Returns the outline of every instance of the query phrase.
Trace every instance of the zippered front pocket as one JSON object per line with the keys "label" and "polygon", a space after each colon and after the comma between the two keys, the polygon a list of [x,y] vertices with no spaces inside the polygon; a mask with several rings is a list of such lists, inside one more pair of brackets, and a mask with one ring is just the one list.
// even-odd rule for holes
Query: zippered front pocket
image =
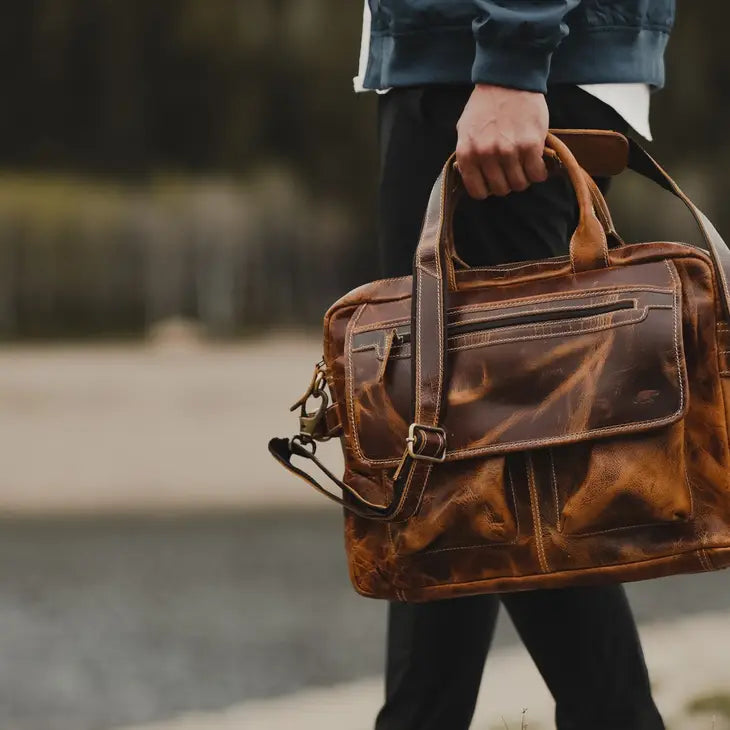
{"label": "zippered front pocket", "polygon": [[[447,461],[572,443],[658,428],[681,419],[688,403],[681,340],[679,282],[672,278],[673,287],[629,287],[599,292],[583,291],[460,307],[449,312],[446,396],[441,424],[447,433]],[[351,320],[346,339],[346,400],[348,428],[352,435],[353,455],[366,466],[395,466],[401,456],[411,420],[411,361],[410,322],[405,319],[373,323],[363,316],[367,304]]]}
{"label": "zippered front pocket", "polygon": [[[636,310],[637,306],[636,299],[611,302],[604,304],[593,304],[582,307],[570,306],[563,308],[556,308],[543,311],[535,311],[525,314],[511,314],[499,315],[481,319],[477,317],[449,323],[447,327],[447,337],[451,338],[463,335],[503,328],[509,328],[554,322],[563,322],[567,320],[579,320],[630,309]],[[400,348],[411,343],[411,336],[409,324],[393,327],[393,347]],[[385,347],[381,347],[380,359],[384,357]]]}

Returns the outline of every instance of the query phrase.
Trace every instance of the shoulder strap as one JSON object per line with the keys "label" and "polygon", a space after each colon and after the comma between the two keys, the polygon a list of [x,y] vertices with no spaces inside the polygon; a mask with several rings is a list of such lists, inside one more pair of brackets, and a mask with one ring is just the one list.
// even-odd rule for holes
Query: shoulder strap
{"label": "shoulder strap", "polygon": [[629,153],[628,168],[653,181],[679,198],[687,207],[697,223],[714,263],[716,273],[721,286],[721,299],[725,316],[730,322],[730,289],[728,285],[730,278],[730,250],[725,242],[709,219],[705,215],[680,188],[667,172],[633,139],[629,139]]}
{"label": "shoulder strap", "polygon": [[[295,438],[290,439],[284,438],[273,438],[269,441],[268,448],[273,457],[290,472],[302,479],[324,496],[355,514],[371,520],[393,522],[407,519],[417,511],[422,496],[431,471],[432,464],[411,458],[407,450],[394,476],[392,500],[389,504],[380,505],[363,499],[355,488],[335,476],[316,456],[313,448],[307,448]],[[294,456],[310,461],[326,476],[328,480],[342,491],[344,499],[329,491],[307,472],[291,463]]]}

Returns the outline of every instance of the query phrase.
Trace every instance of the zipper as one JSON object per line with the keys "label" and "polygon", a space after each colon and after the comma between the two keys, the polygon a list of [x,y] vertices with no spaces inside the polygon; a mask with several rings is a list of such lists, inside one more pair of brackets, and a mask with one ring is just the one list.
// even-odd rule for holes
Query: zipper
{"label": "zipper", "polygon": [[[585,318],[635,308],[635,303],[631,300],[626,300],[588,307],[526,314],[484,321],[455,323],[447,325],[447,337],[527,324],[553,322],[570,319]],[[400,346],[411,342],[411,338],[409,329],[395,334],[392,345]]]}

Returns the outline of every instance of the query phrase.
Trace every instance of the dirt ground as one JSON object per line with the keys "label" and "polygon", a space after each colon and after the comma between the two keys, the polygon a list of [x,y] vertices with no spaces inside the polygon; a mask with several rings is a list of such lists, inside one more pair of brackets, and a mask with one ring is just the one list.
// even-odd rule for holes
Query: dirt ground
{"label": "dirt ground", "polygon": [[266,450],[268,437],[293,433],[297,418],[288,409],[308,384],[314,364],[322,355],[316,340],[288,336],[238,345],[204,346],[179,338],[156,345],[33,347],[6,346],[0,353],[0,437],[4,447],[0,478],[0,513],[136,512],[240,508],[282,505],[318,506],[321,500],[304,485],[285,477]]}

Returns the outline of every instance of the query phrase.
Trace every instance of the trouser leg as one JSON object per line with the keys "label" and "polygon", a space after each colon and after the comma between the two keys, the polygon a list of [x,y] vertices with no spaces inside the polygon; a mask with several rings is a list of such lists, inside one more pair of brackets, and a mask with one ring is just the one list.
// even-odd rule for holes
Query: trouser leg
{"label": "trouser leg", "polygon": [[453,599],[423,604],[391,604],[389,611],[387,664],[386,669],[386,701],[376,720],[376,730],[465,730],[469,727],[476,702],[485,659],[494,631],[499,605],[497,596],[486,595],[467,598]]}
{"label": "trouser leg", "polygon": [[600,586],[538,591],[503,595],[502,600],[517,630],[556,701],[556,722],[558,730],[662,730],[664,726],[652,698],[649,680],[639,639],[629,604],[622,586]]}

